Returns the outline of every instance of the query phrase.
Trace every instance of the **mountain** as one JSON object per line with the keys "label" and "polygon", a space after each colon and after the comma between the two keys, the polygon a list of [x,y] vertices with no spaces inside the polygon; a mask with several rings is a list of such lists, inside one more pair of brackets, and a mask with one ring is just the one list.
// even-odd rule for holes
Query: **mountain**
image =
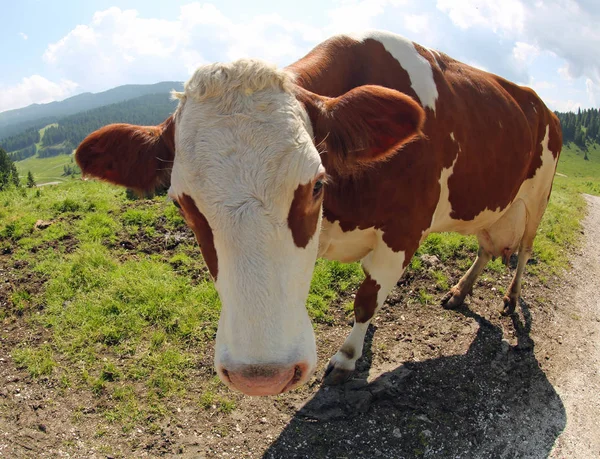
{"label": "mountain", "polygon": [[11,110],[0,113],[0,140],[33,127],[40,128],[61,118],[81,112],[143,96],[148,94],[169,93],[172,89],[181,90],[183,83],[168,81],[149,85],[124,85],[99,93],[83,93],[58,102],[53,102],[46,104],[35,104],[19,109]]}

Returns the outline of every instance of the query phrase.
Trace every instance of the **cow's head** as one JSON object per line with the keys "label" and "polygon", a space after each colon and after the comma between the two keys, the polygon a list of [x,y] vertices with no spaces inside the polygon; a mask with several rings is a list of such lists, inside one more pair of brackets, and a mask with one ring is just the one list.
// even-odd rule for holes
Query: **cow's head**
{"label": "cow's head", "polygon": [[107,126],[89,135],[77,149],[77,160],[83,172],[117,184],[143,191],[151,190],[159,183],[170,183],[169,193],[195,234],[220,296],[222,305],[215,350],[215,366],[221,381],[249,395],[277,394],[298,386],[309,378],[316,366],[315,338],[305,305],[317,252],[324,195],[327,191],[327,177],[322,158],[328,157],[327,166],[351,170],[359,165],[384,158],[418,134],[423,122],[423,110],[412,99],[398,92],[375,86],[362,86],[336,98],[326,98],[306,91],[294,84],[293,75],[257,61],[243,60],[228,65],[216,64],[199,68],[177,96],[180,102],[175,114],[159,126],[145,127],[119,124]]}

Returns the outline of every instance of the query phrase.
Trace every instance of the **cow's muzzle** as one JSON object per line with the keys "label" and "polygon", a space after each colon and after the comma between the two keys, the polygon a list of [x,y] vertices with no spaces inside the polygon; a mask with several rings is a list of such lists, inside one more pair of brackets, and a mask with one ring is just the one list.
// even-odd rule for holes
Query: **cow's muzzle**
{"label": "cow's muzzle", "polygon": [[222,367],[218,368],[219,375],[224,382],[232,388],[240,391],[247,395],[256,396],[276,395],[293,389],[307,380],[310,375],[310,367],[305,361],[289,366],[271,365],[267,364],[255,365],[239,365],[229,369]]}

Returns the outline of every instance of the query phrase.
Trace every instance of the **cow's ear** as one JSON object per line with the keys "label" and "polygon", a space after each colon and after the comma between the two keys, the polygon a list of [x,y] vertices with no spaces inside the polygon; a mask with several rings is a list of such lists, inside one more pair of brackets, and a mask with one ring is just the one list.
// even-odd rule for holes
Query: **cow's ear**
{"label": "cow's ear", "polygon": [[374,85],[364,85],[356,88],[336,98],[325,97],[303,91],[300,92],[299,98],[305,105],[312,121],[316,144],[325,144],[329,159],[337,169],[351,169],[362,164],[383,160],[396,153],[400,147],[420,135],[425,119],[425,113],[421,106],[410,97],[398,91]]}
{"label": "cow's ear", "polygon": [[112,183],[130,188],[140,192],[152,192],[157,187],[163,185],[169,185],[172,165],[175,156],[174,137],[174,120],[172,116],[157,126],[138,126],[127,124],[114,124],[106,126],[88,135],[78,147],[76,153],[76,160],[84,175],[94,176]]}

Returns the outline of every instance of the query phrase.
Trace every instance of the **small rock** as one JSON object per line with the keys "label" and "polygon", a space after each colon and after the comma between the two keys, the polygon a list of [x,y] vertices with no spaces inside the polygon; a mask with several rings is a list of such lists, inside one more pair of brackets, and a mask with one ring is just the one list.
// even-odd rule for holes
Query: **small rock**
{"label": "small rock", "polygon": [[40,219],[41,220],[37,220],[34,226],[34,229],[45,229],[49,227],[49,226],[53,223],[49,221],[45,221]]}
{"label": "small rock", "polygon": [[420,258],[424,265],[428,267],[431,267],[439,265],[441,263],[438,257],[434,255],[423,254]]}
{"label": "small rock", "polygon": [[392,434],[393,436],[397,438],[401,438],[402,436],[402,434],[399,428],[394,428]]}
{"label": "small rock", "polygon": [[424,414],[421,415],[417,415],[416,418],[417,419],[424,422],[431,423],[433,422]]}

